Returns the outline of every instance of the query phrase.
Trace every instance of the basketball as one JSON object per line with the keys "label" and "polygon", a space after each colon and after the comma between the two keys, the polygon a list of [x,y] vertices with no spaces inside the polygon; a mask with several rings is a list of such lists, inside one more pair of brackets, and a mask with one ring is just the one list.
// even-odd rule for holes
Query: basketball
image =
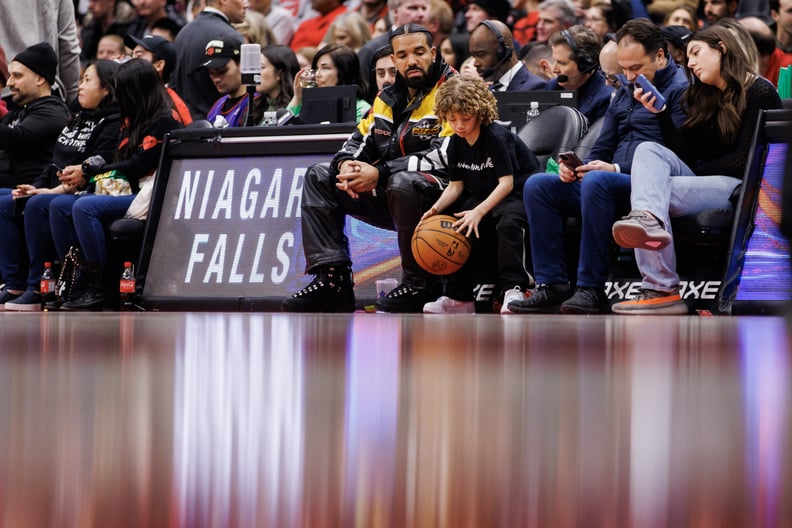
{"label": "basketball", "polygon": [[448,215],[434,215],[417,226],[413,235],[411,243],[413,255],[420,266],[429,273],[437,275],[446,275],[458,271],[465,263],[470,255],[471,244],[468,238],[452,229],[452,225],[457,219]]}

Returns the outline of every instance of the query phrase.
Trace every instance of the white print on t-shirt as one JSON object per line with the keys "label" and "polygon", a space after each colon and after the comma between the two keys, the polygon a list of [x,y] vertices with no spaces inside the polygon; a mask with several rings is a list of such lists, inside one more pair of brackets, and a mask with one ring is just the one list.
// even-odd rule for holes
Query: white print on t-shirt
{"label": "white print on t-shirt", "polygon": [[488,157],[484,163],[478,164],[469,164],[465,162],[458,162],[457,167],[471,171],[480,171],[484,170],[488,168],[495,168],[493,163],[492,158]]}

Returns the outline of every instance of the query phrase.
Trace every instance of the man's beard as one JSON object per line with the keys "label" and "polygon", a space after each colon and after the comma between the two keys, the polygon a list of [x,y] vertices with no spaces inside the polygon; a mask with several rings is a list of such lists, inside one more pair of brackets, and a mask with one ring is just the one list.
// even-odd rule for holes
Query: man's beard
{"label": "man's beard", "polygon": [[419,77],[416,77],[405,75],[405,80],[408,87],[416,89],[424,87],[429,77],[428,72],[423,70],[418,67],[414,67],[407,70],[406,75],[411,71],[419,71],[423,74]]}

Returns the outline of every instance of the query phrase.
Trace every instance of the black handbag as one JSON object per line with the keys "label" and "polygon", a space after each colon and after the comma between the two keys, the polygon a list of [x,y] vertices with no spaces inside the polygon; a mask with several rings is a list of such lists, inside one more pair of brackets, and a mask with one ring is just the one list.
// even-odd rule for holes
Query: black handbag
{"label": "black handbag", "polygon": [[81,251],[79,247],[71,246],[68,251],[62,263],[60,272],[55,287],[55,294],[58,302],[62,304],[77,298],[85,291],[84,281],[82,277],[85,267],[84,259]]}

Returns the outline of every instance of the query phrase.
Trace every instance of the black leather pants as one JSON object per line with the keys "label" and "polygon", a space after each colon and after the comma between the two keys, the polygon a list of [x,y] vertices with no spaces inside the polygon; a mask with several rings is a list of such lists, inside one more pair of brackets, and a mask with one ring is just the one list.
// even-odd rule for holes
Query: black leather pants
{"label": "black leather pants", "polygon": [[315,273],[317,267],[337,264],[351,265],[348,239],[344,231],[346,215],[350,215],[376,227],[396,231],[402,263],[404,283],[417,288],[426,287],[431,278],[416,263],[411,250],[411,239],[414,229],[423,213],[434,203],[441,191],[439,184],[432,178],[416,172],[398,172],[391,175],[385,188],[377,187],[376,197],[367,192],[355,200],[335,187],[336,179],[330,172],[329,163],[311,166],[306,173],[302,197],[302,219],[301,223],[303,246],[306,259],[306,273]]}

